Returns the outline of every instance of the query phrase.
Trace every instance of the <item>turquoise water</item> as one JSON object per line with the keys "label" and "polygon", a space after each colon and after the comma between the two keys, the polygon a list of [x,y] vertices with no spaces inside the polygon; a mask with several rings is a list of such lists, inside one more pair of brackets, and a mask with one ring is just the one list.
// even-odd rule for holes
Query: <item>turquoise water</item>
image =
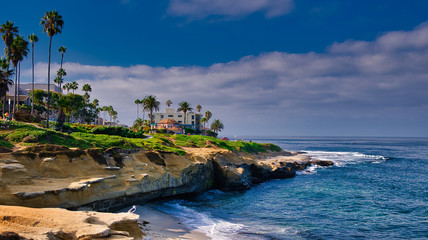
{"label": "turquoise water", "polygon": [[248,191],[238,192],[225,192],[213,190],[191,199],[159,202],[157,208],[175,216],[186,226],[203,231],[209,236],[215,239],[422,239],[428,239],[428,139],[420,138],[251,138],[257,142],[272,142],[288,150],[306,151],[308,155],[320,159],[333,160],[336,166],[325,168],[311,168],[309,172],[300,173],[295,178],[270,181],[256,186]]}

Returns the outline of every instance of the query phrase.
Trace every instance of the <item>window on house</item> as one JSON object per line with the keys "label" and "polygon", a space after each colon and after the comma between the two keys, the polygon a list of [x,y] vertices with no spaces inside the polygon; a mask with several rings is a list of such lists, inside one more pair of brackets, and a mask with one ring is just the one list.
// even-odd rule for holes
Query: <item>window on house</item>
{"label": "window on house", "polygon": [[182,115],[178,115],[178,117],[182,117]]}
{"label": "window on house", "polygon": [[168,117],[173,117],[173,115],[168,115]]}
{"label": "window on house", "polygon": [[161,118],[164,118],[164,115],[161,115]]}
{"label": "window on house", "polygon": [[192,119],[194,119],[195,115],[192,115]]}
{"label": "window on house", "polygon": [[194,121],[192,121],[192,125],[194,125]]}
{"label": "window on house", "polygon": [[182,123],[182,121],[178,121],[178,123]]}

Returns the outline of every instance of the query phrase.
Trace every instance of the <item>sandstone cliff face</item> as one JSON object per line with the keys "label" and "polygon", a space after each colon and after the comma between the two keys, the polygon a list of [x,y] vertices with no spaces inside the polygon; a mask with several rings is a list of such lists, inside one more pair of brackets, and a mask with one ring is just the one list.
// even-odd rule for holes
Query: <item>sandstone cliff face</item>
{"label": "sandstone cliff face", "polygon": [[263,160],[274,154],[260,155],[253,155],[241,153],[234,153],[227,150],[214,148],[188,148],[184,157],[172,153],[150,152],[142,150],[134,151],[116,149],[103,153],[96,150],[84,152],[80,150],[65,150],[48,153],[44,152],[36,153],[23,152],[13,153],[0,153],[0,204],[34,207],[58,207],[74,209],[87,209],[105,211],[113,211],[136,203],[140,204],[144,202],[155,198],[202,192],[210,188],[215,187],[226,190],[233,190],[246,189],[255,184],[274,178],[281,178],[294,177],[296,170],[302,169],[311,164],[310,160],[290,152],[282,152],[274,155],[288,156],[282,160],[270,161]]}
{"label": "sandstone cliff face", "polygon": [[138,239],[142,239],[143,234],[139,226],[139,216],[131,213],[125,213],[113,214],[85,211],[68,211],[64,209],[38,209],[22,207],[0,206],[0,239],[32,239],[36,240],[40,239],[59,240],[67,239],[67,240],[112,239],[122,239],[127,240]]}

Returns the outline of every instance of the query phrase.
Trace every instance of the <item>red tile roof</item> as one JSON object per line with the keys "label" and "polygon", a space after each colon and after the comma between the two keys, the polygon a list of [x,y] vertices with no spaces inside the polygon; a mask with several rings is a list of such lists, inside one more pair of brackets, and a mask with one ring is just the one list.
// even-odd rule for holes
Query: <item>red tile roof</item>
{"label": "red tile roof", "polygon": [[159,121],[158,124],[178,124],[178,122],[172,119],[166,119]]}

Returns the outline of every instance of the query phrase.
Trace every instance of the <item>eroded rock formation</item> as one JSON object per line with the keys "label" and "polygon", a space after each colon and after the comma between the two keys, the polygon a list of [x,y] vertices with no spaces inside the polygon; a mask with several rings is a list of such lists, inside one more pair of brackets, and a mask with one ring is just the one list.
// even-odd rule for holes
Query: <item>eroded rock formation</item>
{"label": "eroded rock formation", "polygon": [[54,240],[65,239],[69,240],[110,239],[125,239],[129,240],[136,239],[142,239],[143,235],[138,222],[140,216],[130,213],[111,214],[88,211],[69,211],[64,209],[52,208],[38,209],[23,207],[0,206],[0,239],[18,239],[22,240],[33,239],[47,239]]}
{"label": "eroded rock formation", "polygon": [[[134,204],[139,204],[155,198],[202,192],[213,187],[225,190],[236,190],[247,189],[253,185],[270,179],[281,178],[287,178],[295,176],[297,170],[301,170],[315,162],[306,156],[290,152],[270,153],[255,155],[244,153],[237,153],[217,148],[186,148],[187,155],[182,156],[172,153],[137,150],[110,149],[104,152],[99,149],[90,149],[85,151],[52,146],[41,146],[14,153],[0,153],[0,204],[34,207],[57,207],[73,209],[84,209],[104,211],[113,211]],[[317,164],[330,165],[326,161]]]}

